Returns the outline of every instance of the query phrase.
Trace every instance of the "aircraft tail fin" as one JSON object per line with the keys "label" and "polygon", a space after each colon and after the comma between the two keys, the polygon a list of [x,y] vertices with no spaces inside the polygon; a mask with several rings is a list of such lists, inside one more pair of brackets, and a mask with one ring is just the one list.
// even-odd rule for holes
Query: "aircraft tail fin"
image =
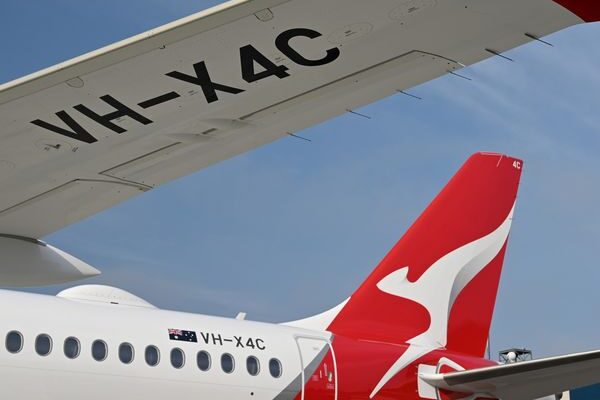
{"label": "aircraft tail fin", "polygon": [[[469,158],[466,162],[360,287],[346,302],[327,313],[303,321],[305,326],[327,323],[323,328],[338,334],[361,339],[397,343],[411,343],[431,347],[444,348],[479,357],[484,356],[509,232],[523,164],[521,160],[495,153],[477,153]],[[304,325],[300,320],[295,325]]]}

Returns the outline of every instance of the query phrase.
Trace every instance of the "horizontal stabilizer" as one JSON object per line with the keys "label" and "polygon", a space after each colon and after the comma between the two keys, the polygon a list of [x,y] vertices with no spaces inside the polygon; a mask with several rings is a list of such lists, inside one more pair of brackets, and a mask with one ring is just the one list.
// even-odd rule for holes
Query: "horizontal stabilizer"
{"label": "horizontal stabilizer", "polygon": [[70,282],[100,275],[99,271],[86,263],[58,249],[38,240],[4,235],[0,235],[0,253],[2,257],[0,261],[0,287],[24,287],[43,286]]}
{"label": "horizontal stabilizer", "polygon": [[552,395],[576,388],[590,385],[600,382],[600,350],[523,362],[470,370],[446,373],[420,374],[418,378],[441,391],[470,394],[502,399],[521,400],[528,400]]}

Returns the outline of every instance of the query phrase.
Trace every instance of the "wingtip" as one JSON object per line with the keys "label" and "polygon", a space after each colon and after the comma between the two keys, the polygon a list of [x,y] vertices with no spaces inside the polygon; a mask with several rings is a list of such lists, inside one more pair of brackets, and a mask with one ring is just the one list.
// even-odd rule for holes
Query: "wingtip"
{"label": "wingtip", "polygon": [[554,1],[570,11],[586,22],[591,22],[600,21],[600,3],[596,1],[584,0],[554,0]]}

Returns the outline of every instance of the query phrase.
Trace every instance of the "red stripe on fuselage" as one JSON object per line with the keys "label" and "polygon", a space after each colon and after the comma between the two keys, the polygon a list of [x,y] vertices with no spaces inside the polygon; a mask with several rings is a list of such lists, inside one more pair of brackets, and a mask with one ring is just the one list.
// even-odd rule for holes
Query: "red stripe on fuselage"
{"label": "red stripe on fuselage", "polygon": [[600,2],[596,0],[553,0],[557,3],[561,5],[569,10],[587,22],[591,22],[600,21]]}

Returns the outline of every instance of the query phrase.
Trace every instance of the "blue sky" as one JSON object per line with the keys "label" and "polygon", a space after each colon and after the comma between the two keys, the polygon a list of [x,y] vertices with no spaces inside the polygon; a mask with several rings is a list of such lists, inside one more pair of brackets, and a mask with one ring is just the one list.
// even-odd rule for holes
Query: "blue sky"
{"label": "blue sky", "polygon": [[[498,299],[492,335],[492,350],[515,346],[530,346],[538,356],[600,348],[600,321],[596,316],[600,298],[600,263],[597,255],[600,242],[600,111],[600,25],[584,25],[548,37],[555,47],[534,43],[509,52],[515,63],[493,58],[463,71],[475,80],[470,82],[449,75],[411,90],[425,99],[421,102],[399,94],[361,109],[373,119],[345,115],[301,132],[313,142],[287,138],[176,181],[45,238],[49,242],[85,260],[103,271],[102,277],[88,281],[122,287],[163,308],[229,316],[245,310],[255,320],[280,321],[304,317],[335,305],[352,293],[471,152],[482,150],[505,152],[526,160],[520,196]],[[0,32],[4,38],[0,82],[4,82],[219,3],[215,1],[157,0],[89,0],[85,2],[70,0],[7,0],[1,5]],[[52,295],[63,287],[35,289]]]}

